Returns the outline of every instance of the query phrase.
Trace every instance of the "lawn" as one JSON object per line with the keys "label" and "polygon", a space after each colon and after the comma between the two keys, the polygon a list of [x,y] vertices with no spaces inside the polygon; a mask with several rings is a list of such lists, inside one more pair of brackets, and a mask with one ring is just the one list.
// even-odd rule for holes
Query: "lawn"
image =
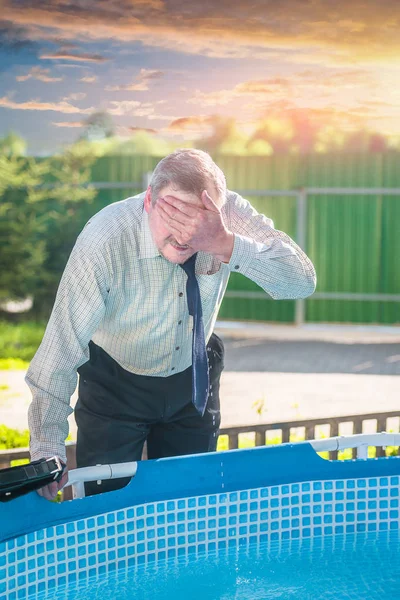
{"label": "lawn", "polygon": [[37,349],[39,346],[43,337],[46,325],[45,323],[28,322],[24,323],[16,324],[9,323],[5,321],[0,321],[0,370],[17,370],[19,369],[26,370]]}

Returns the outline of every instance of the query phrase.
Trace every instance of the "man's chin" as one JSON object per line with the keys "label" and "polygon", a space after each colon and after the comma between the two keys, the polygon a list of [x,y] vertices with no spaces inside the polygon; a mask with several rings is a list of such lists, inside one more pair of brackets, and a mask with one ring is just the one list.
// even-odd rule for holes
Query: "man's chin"
{"label": "man's chin", "polygon": [[182,264],[185,262],[195,253],[192,248],[190,248],[184,251],[180,251],[174,248],[170,244],[160,252],[169,262],[176,264]]}

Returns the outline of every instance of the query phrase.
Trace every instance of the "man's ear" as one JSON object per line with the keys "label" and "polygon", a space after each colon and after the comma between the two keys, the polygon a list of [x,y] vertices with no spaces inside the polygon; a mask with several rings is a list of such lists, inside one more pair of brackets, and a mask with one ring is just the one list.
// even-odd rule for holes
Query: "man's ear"
{"label": "man's ear", "polygon": [[145,197],[144,200],[144,207],[147,213],[150,213],[152,207],[151,198],[151,187],[149,186],[146,191]]}

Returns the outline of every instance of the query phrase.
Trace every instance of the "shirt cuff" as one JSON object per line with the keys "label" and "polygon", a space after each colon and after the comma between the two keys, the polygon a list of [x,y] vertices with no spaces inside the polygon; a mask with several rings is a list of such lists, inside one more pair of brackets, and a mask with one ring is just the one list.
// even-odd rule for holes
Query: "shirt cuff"
{"label": "shirt cuff", "polygon": [[265,245],[249,238],[235,233],[234,246],[231,258],[228,264],[229,270],[232,272],[237,272],[245,275],[252,262],[258,253],[265,249]]}
{"label": "shirt cuff", "polygon": [[46,449],[47,450],[34,449],[36,450],[30,449],[30,459],[32,462],[37,460],[44,459],[52,458],[53,456],[57,456],[64,464],[68,464],[67,463],[66,451],[65,446],[54,450],[53,452]]}

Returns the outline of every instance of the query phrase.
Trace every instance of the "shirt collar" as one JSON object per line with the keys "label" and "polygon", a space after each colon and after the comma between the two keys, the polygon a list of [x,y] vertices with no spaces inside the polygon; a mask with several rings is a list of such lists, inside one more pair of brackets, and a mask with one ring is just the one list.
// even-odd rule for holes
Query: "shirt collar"
{"label": "shirt collar", "polygon": [[[142,214],[140,240],[139,259],[147,259],[162,256],[154,242],[151,232],[149,224],[148,214],[143,205],[143,210]],[[196,261],[196,275],[210,275],[219,271],[221,264],[221,262],[212,255],[204,252],[199,251]]]}
{"label": "shirt collar", "polygon": [[196,275],[211,275],[219,271],[221,266],[221,262],[212,255],[207,253],[201,252],[201,250],[198,254],[196,262]]}
{"label": "shirt collar", "polygon": [[152,258],[160,256],[160,252],[154,242],[149,225],[148,215],[143,205],[143,209],[141,223],[140,245],[139,254],[139,259]]}

